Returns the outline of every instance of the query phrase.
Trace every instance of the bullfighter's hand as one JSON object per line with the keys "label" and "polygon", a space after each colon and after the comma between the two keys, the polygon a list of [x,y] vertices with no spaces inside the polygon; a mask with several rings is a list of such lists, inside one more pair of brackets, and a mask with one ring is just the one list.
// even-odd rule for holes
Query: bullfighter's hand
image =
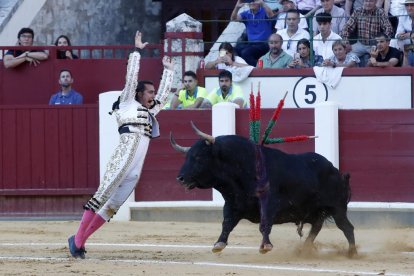
{"label": "bullfighter's hand", "polygon": [[148,42],[143,43],[142,40],[142,33],[139,31],[137,31],[135,37],[135,47],[141,49],[145,48],[148,43]]}
{"label": "bullfighter's hand", "polygon": [[173,70],[174,69],[173,64],[173,62],[170,57],[164,56],[162,62],[165,69]]}

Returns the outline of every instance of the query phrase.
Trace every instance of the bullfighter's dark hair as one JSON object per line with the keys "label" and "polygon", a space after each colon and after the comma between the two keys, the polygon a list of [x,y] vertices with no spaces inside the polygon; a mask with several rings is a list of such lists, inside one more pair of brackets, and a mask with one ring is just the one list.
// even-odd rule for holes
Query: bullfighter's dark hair
{"label": "bullfighter's dark hair", "polygon": [[24,33],[29,33],[33,36],[31,37],[34,38],[34,31],[30,28],[25,27],[25,28],[20,29],[20,31],[18,33],[17,38],[21,38],[19,37]]}
{"label": "bullfighter's dark hair", "polygon": [[197,76],[195,72],[193,71],[187,71],[184,73],[184,77],[187,76],[191,77],[195,79],[197,79]]}
{"label": "bullfighter's dark hair", "polygon": [[136,93],[140,92],[144,92],[145,90],[145,85],[153,85],[155,84],[151,81],[145,80],[141,81],[139,81],[136,89]]}
{"label": "bullfighter's dark hair", "polygon": [[222,78],[230,78],[228,79],[232,80],[232,74],[231,72],[226,70],[222,70],[222,72],[221,70],[218,76],[219,80]]}

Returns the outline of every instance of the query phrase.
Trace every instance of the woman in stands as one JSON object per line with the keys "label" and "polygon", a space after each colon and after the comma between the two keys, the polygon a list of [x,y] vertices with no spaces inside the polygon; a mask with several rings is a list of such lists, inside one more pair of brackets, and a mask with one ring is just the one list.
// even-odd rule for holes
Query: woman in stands
{"label": "woman in stands", "polygon": [[337,40],[333,43],[332,48],[334,54],[333,56],[323,62],[322,66],[335,67],[355,67],[360,63],[360,59],[356,55],[351,52],[347,53],[346,48],[347,50],[347,42],[342,40]]}
{"label": "woman in stands", "polygon": [[[78,59],[78,56],[73,53],[72,50],[57,50],[57,59]],[[71,46],[71,43],[69,38],[65,35],[60,35],[56,40],[54,44],[56,46],[64,47]]]}
{"label": "woman in stands", "polygon": [[207,63],[205,66],[206,69],[212,69],[227,70],[232,67],[243,67],[248,66],[248,65],[244,59],[240,57],[235,55],[233,46],[229,43],[227,42],[223,42],[219,47],[219,55],[216,60]]}
{"label": "woman in stands", "polygon": [[319,66],[322,62],[323,60],[322,56],[317,55],[316,57],[314,54],[314,58],[312,62],[311,57],[310,52],[311,54],[310,44],[309,40],[304,38],[305,39],[300,39],[297,44],[297,51],[294,56],[292,62],[287,66],[290,68],[307,68],[315,66]]}
{"label": "woman in stands", "polygon": [[173,65],[169,57],[164,57],[162,61],[164,69],[157,94],[151,81],[138,81],[137,77],[140,69],[140,52],[148,43],[142,43],[142,35],[138,30],[135,37],[135,51],[129,56],[125,86],[119,98],[113,105],[113,113],[117,119],[120,136],[119,142],[108,163],[102,180],[95,194],[84,206],[85,210],[76,235],[71,236],[68,240],[71,255],[76,258],[85,258],[85,243],[88,238],[116,213],[132,192],[139,180],[150,139],[159,136],[159,126],[155,117],[167,101],[173,80]]}

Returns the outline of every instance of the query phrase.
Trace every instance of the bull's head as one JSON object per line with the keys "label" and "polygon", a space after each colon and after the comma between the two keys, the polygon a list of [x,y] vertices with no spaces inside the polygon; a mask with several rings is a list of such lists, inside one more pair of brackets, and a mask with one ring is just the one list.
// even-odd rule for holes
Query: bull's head
{"label": "bull's head", "polygon": [[185,147],[178,145],[173,137],[172,133],[170,133],[170,142],[173,148],[180,152],[186,153],[186,159],[179,172],[177,179],[183,186],[189,189],[198,188],[212,188],[210,178],[211,180],[214,160],[212,153],[212,146],[215,140],[211,135],[206,134],[201,131],[191,122],[192,127],[195,131],[202,139],[197,142],[191,147]]}

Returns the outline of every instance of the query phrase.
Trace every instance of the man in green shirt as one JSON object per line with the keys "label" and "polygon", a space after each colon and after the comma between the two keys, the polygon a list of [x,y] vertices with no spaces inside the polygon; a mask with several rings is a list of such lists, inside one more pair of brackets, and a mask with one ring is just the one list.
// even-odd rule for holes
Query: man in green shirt
{"label": "man in green shirt", "polygon": [[263,61],[263,68],[287,68],[288,64],[290,64],[293,58],[293,57],[286,53],[282,48],[283,40],[282,38],[279,34],[275,33],[271,35],[268,37],[269,52],[258,59]]}
{"label": "man in green shirt", "polygon": [[226,70],[222,70],[219,74],[218,79],[219,77],[219,88],[214,89],[207,97],[203,102],[202,108],[211,108],[215,104],[222,102],[231,102],[237,104],[241,109],[247,106],[243,93],[240,87],[232,83],[232,73]]}
{"label": "man in green shirt", "polygon": [[174,94],[171,102],[170,109],[174,109],[183,108],[181,109],[199,108],[201,105],[204,99],[208,94],[205,88],[197,85],[197,78],[196,74],[192,71],[186,71],[183,77],[183,81],[184,89],[180,90],[179,92]]}

